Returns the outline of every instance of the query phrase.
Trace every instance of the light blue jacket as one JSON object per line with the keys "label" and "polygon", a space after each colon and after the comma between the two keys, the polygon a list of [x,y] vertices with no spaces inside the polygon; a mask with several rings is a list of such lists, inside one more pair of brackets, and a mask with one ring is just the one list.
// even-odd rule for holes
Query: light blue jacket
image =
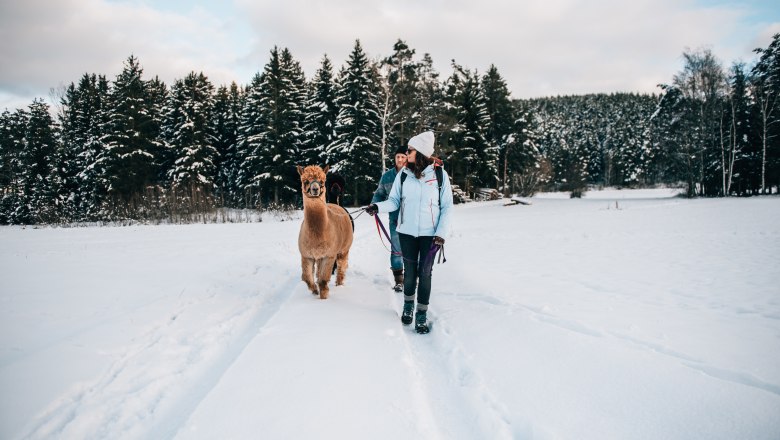
{"label": "light blue jacket", "polygon": [[[399,211],[397,232],[417,237],[422,236],[438,236],[446,239],[450,233],[453,198],[448,174],[442,169],[443,179],[441,193],[441,206],[439,206],[438,184],[433,165],[429,165],[423,172],[420,179],[416,179],[413,172],[406,168],[399,172],[394,181],[387,200],[376,204],[380,213]],[[400,191],[400,178],[403,173],[407,174],[403,186],[403,192]]]}
{"label": "light blue jacket", "polygon": [[[377,188],[374,193],[371,203],[374,204],[387,200],[389,194],[396,177],[399,174],[395,167],[393,166],[384,173],[381,177]],[[390,224],[394,227],[397,223],[399,212],[395,210],[394,212],[390,212],[389,217]]]}

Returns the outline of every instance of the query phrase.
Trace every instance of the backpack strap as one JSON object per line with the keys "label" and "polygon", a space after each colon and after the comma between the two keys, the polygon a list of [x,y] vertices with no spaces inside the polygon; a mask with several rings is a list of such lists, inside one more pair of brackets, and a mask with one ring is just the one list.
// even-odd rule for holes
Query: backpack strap
{"label": "backpack strap", "polygon": [[407,176],[407,175],[404,171],[404,169],[402,169],[401,172],[400,184],[401,184],[399,191],[399,198],[404,198],[402,197],[403,185],[405,180]]}
{"label": "backpack strap", "polygon": [[441,195],[443,183],[443,169],[441,165],[435,163],[434,168],[435,173],[437,180],[438,185],[439,201],[439,207],[441,207]]}

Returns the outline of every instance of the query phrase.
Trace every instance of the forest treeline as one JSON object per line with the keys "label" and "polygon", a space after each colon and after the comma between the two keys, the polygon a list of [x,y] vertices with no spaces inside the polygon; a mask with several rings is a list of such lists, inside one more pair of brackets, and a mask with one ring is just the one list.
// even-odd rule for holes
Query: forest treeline
{"label": "forest treeline", "polygon": [[38,98],[27,109],[5,110],[0,117],[0,224],[42,224],[101,221],[167,219],[224,208],[265,209],[301,205],[295,164],[327,164],[347,180],[345,202],[356,207],[368,202],[384,169],[392,164],[392,151],[422,130],[434,130],[437,140],[437,151],[452,179],[468,195],[492,187],[506,194],[530,195],[541,190],[564,190],[577,197],[590,186],[644,187],[663,184],[685,186],[688,197],[749,195],[777,192],[780,177],[780,33],[767,48],[756,49],[757,58],[750,66],[736,62],[726,69],[708,49],[684,52],[684,67],[654,94],[621,93],[514,100],[497,68],[492,65],[483,74],[453,62],[447,78],[435,70],[429,53],[421,56],[399,39],[389,56],[371,60],[357,41],[345,64],[337,69],[326,55],[312,78],[306,79],[300,64],[286,48],[272,48],[268,62],[247,84],[213,85],[205,74],[193,72],[169,85],[157,78],[145,76],[140,61],[131,54],[114,80],[89,72],[59,92],[52,107]]}

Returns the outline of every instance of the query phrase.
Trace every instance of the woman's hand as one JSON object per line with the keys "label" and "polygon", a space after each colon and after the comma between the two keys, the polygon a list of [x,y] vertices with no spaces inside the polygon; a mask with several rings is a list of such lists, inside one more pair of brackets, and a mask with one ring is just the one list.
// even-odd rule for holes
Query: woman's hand
{"label": "woman's hand", "polygon": [[433,241],[434,244],[441,246],[443,246],[445,242],[445,239],[441,237],[437,236],[434,236]]}
{"label": "woman's hand", "polygon": [[364,207],[365,212],[372,216],[373,216],[378,213],[378,208],[376,204],[370,204],[370,205],[365,208]]}

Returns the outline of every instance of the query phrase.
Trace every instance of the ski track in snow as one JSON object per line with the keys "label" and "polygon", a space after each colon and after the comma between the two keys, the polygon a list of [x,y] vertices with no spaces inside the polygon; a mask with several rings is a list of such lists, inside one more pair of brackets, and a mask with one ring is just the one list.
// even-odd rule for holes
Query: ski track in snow
{"label": "ski track in snow", "polygon": [[[414,323],[407,326],[400,322],[403,293],[392,290],[382,274],[384,270],[381,261],[387,258],[387,253],[373,254],[367,252],[371,257],[370,267],[383,269],[367,273],[356,271],[358,277],[370,279],[376,292],[386,292],[388,307],[399,326],[405,346],[403,364],[415,381],[410,387],[412,398],[420,410],[418,425],[425,427],[431,423],[433,431],[425,432],[425,438],[440,439],[474,439],[478,438],[507,439],[518,438],[518,433],[513,433],[507,408],[497,400],[478,371],[468,361],[468,355],[452,336],[448,330],[446,319],[431,311],[429,315],[435,326],[428,335],[418,335],[414,329]],[[369,228],[364,228],[354,246],[365,247],[368,240],[374,239],[368,235]]]}
{"label": "ski track in snow", "polygon": [[[436,438],[447,439],[468,439],[479,438],[508,439],[517,438],[512,432],[507,409],[492,393],[481,376],[468,361],[468,355],[451,335],[447,328],[446,320],[431,311],[430,316],[435,326],[428,335],[416,335],[413,323],[402,328],[406,355],[403,362],[417,380],[411,389],[418,404],[426,409],[424,416],[433,421],[437,431]],[[397,293],[391,290],[388,299],[389,307],[395,311],[394,318],[400,322],[400,318],[403,293]],[[374,281],[377,290],[387,290],[386,282],[380,278]]]}
{"label": "ski track in snow", "polygon": [[[172,438],[199,403],[219,381],[222,376],[258,332],[283,306],[300,280],[297,274],[287,278],[261,303],[250,297],[245,308],[234,309],[228,314],[219,316],[219,321],[203,326],[200,332],[189,334],[187,326],[176,330],[177,321],[189,318],[188,313],[192,310],[192,319],[203,319],[198,314],[209,313],[209,301],[217,296],[214,286],[206,299],[198,301],[189,301],[179,307],[167,321],[159,324],[141,338],[144,342],[135,345],[113,364],[105,375],[95,383],[86,385],[52,405],[23,437],[28,438],[45,438],[79,436],[84,435],[89,438],[113,438],[143,436],[147,433],[152,433],[159,438]],[[160,370],[150,367],[161,357],[170,357]],[[139,368],[137,362],[147,362],[149,368]],[[182,391],[182,385],[192,385]],[[209,347],[227,347],[220,350]]]}
{"label": "ski track in snow", "polygon": [[513,312],[525,311],[531,314],[537,321],[583,335],[597,338],[612,337],[632,345],[637,348],[646,350],[675,359],[683,366],[697,371],[719,380],[757,389],[780,396],[780,385],[763,381],[750,374],[722,368],[708,364],[704,361],[670,349],[662,345],[646,341],[617,332],[611,331],[607,333],[587,326],[579,322],[558,317],[541,309],[520,304],[514,304],[508,303],[488,294],[458,294],[444,293],[462,301],[476,301],[504,308]]}

